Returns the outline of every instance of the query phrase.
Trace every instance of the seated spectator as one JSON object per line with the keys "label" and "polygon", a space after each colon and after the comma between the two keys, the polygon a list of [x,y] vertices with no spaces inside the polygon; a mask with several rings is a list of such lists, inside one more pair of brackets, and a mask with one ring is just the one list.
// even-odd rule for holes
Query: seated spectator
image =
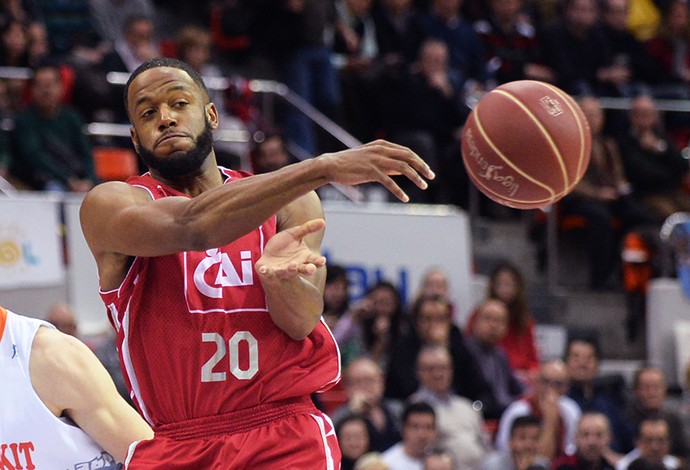
{"label": "seated spectator", "polygon": [[150,17],[141,15],[135,15],[126,19],[123,25],[123,32],[122,39],[114,43],[114,50],[105,56],[101,64],[101,68],[106,71],[112,71],[131,72],[145,61],[160,55],[159,47],[155,41],[154,30],[154,23]]}
{"label": "seated spectator", "polygon": [[117,349],[117,339],[113,329],[109,331],[102,343],[94,348],[93,351],[96,356],[103,365],[115,384],[117,391],[133,408],[134,404],[122,372],[121,363]]}
{"label": "seated spectator", "polygon": [[[430,267],[423,274],[414,297],[416,299],[427,296],[439,296],[450,300],[450,284],[447,272],[439,267]],[[455,313],[454,305],[451,304],[451,316],[454,317]]]}
{"label": "seated spectator", "polygon": [[489,439],[484,430],[484,422],[480,411],[474,409],[471,401],[466,398],[456,395],[451,388],[453,379],[453,367],[452,360],[448,351],[445,347],[437,345],[423,346],[420,351],[416,363],[417,374],[421,386],[407,401],[412,402],[424,402],[429,404],[434,408],[436,415],[436,426],[438,438],[438,444],[449,451],[457,468],[475,468],[487,452],[489,448]]}
{"label": "seated spectator", "polygon": [[669,454],[670,444],[670,433],[668,424],[663,418],[651,418],[644,419],[639,423],[637,436],[635,442],[636,446],[632,451],[621,458],[616,465],[616,470],[630,470],[630,466],[633,461],[640,459],[654,465],[663,465],[664,470],[675,470],[683,468],[681,461],[677,458]]}
{"label": "seated spectator", "polygon": [[[619,258],[618,251],[622,236],[625,232],[637,226],[652,224],[654,220],[652,214],[634,201],[630,195],[632,188],[626,176],[618,145],[615,139],[604,134],[604,113],[598,98],[588,96],[580,99],[579,104],[588,121],[592,137],[592,148],[589,165],[585,174],[570,194],[565,197],[561,203],[562,213],[584,216],[587,221],[587,245],[589,252],[589,287],[594,290],[601,290],[610,286],[611,276]],[[614,220],[620,223],[620,227],[614,225]]]}
{"label": "seated spectator", "polygon": [[556,84],[570,94],[591,94],[607,96],[619,96],[626,93],[630,82],[630,70],[628,64],[614,63],[612,49],[599,25],[596,0],[566,0],[563,4],[563,12],[560,20],[545,30],[539,41],[543,48],[546,63],[552,67],[556,74]]}
{"label": "seated spectator", "polygon": [[347,271],[343,266],[336,264],[328,264],[323,294],[324,307],[323,312],[323,319],[332,331],[341,317],[347,312],[350,303],[349,296],[349,287],[347,275]]}
{"label": "seated spectator", "polygon": [[489,0],[490,14],[488,18],[475,22],[474,27],[483,43],[487,56],[487,62],[492,81],[497,85],[503,84],[511,81],[529,79],[550,82],[555,82],[555,74],[549,67],[544,64],[543,55],[537,39],[536,30],[523,13],[524,0]]}
{"label": "seated spectator", "polygon": [[[449,349],[453,362],[453,389],[455,393],[474,401],[479,399],[483,408],[491,408],[491,396],[489,387],[484,381],[478,366],[466,346],[461,332],[452,322],[449,301],[445,298],[432,296],[419,298],[413,305],[409,314],[412,328],[404,333],[394,345],[391,363],[387,372],[386,389],[386,396],[392,398],[405,399],[419,388],[419,383],[413,368],[409,366],[415,363],[418,353],[424,345],[439,345]],[[488,417],[484,414],[485,420],[493,417]]]}
{"label": "seated spectator", "polygon": [[473,326],[472,333],[465,338],[467,347],[477,363],[486,382],[490,388],[496,408],[493,412],[498,419],[506,407],[519,398],[525,391],[525,385],[518,380],[509,364],[505,352],[498,345],[508,331],[509,314],[506,306],[502,301],[495,299],[487,299],[478,307]]}
{"label": "seated spectator", "polygon": [[345,418],[352,415],[358,416],[364,419],[367,426],[370,440],[369,449],[376,451],[383,452],[400,440],[400,431],[399,422],[401,410],[401,406],[399,402],[386,399],[383,396],[385,378],[383,372],[378,364],[370,359],[363,357],[352,361],[346,369],[343,378],[348,399],[347,403],[333,412],[332,419],[336,426]]}
{"label": "seated spectator", "polygon": [[57,302],[51,306],[46,316],[45,320],[54,326],[61,332],[70,336],[79,337],[77,321],[73,311],[71,309],[67,303],[63,302]]}
{"label": "seated spectator", "polygon": [[11,67],[26,67],[29,65],[27,44],[27,29],[24,23],[17,20],[11,20],[5,24],[0,25],[0,66]]}
{"label": "seated spectator", "polygon": [[251,153],[251,160],[253,173],[258,174],[274,171],[296,161],[289,153],[286,147],[286,143],[281,135],[277,133],[266,133],[260,141],[257,141]]}
{"label": "seated spectator", "polygon": [[621,136],[619,142],[624,168],[632,187],[632,195],[635,202],[639,203],[652,213],[659,224],[672,214],[679,211],[690,211],[690,199],[683,192],[683,181],[688,175],[688,163],[673,142],[668,139],[661,128],[662,123],[654,100],[650,96],[640,95],[633,100],[629,114],[630,125],[627,133]]}
{"label": "seated spectator", "polygon": [[376,119],[381,68],[378,59],[379,52],[375,25],[371,13],[373,0],[335,0],[337,16],[336,25],[332,48],[333,52],[331,61],[337,67],[343,96],[342,109],[344,125],[354,136],[363,141],[370,141],[376,132]]}
{"label": "seated spectator", "polygon": [[576,452],[572,455],[562,455],[553,462],[552,470],[589,470],[593,469],[604,470],[615,470],[614,463],[610,458],[609,448],[611,441],[611,435],[608,420],[604,414],[596,412],[585,412],[580,419],[577,429],[576,438]]}
{"label": "seated spectator", "polygon": [[436,414],[429,404],[422,402],[416,402],[406,406],[402,415],[402,440],[382,454],[383,461],[393,470],[400,469],[423,470],[424,456],[434,443],[437,437],[436,424]]}
{"label": "seated spectator", "polygon": [[382,0],[374,3],[372,14],[376,32],[378,48],[378,58],[387,70],[389,75],[399,74],[405,66],[411,61],[414,55],[412,40],[410,33],[414,17],[413,0]]}
{"label": "seated spectator", "polygon": [[30,83],[31,105],[17,116],[13,136],[14,160],[13,158],[12,174],[33,189],[84,192],[92,188],[95,182],[94,165],[90,144],[84,132],[82,118],[71,108],[61,103],[64,90],[60,71],[56,65],[42,65],[34,70]]}
{"label": "seated spectator", "polygon": [[654,86],[654,95],[658,97],[681,99],[688,99],[687,85],[690,81],[690,36],[689,30],[690,24],[690,8],[685,0],[673,0],[667,2],[663,5],[662,18],[662,24],[656,33],[646,43],[646,52],[651,58],[654,65],[654,75],[650,78]]}
{"label": "seated spectator", "polygon": [[[245,142],[232,142],[218,137],[225,131],[243,131],[248,132],[248,127],[242,120],[230,113],[227,104],[227,89],[219,89],[209,85],[209,98],[215,105],[219,115],[219,127],[215,132],[216,138],[214,144],[214,148],[219,165],[235,169],[250,170],[248,161],[249,155],[249,144]],[[213,43],[210,32],[206,29],[196,26],[185,26],[180,30],[175,39],[175,44],[177,51],[177,57],[199,72],[205,81],[222,78],[224,74],[219,66],[213,59]]]}
{"label": "seated spectator", "polygon": [[363,298],[353,304],[346,314],[342,317],[333,333],[341,351],[343,365],[347,365],[354,359],[364,355],[378,362],[384,371],[387,371],[391,353],[391,349],[397,341],[401,331],[404,318],[404,313],[400,294],[394,285],[386,281],[380,281],[371,286]]}
{"label": "seated spectator", "polygon": [[668,453],[686,462],[690,448],[687,438],[687,433],[682,421],[679,410],[671,405],[667,399],[667,385],[665,376],[663,371],[656,367],[643,367],[634,373],[632,388],[633,396],[626,413],[628,420],[637,428],[644,419],[660,418],[665,420],[669,429],[670,443]]}
{"label": "seated spectator", "polygon": [[635,36],[629,28],[627,22],[630,10],[631,0],[604,0],[602,4],[601,17],[603,31],[612,50],[614,63],[625,64],[629,66],[631,74],[631,84],[634,90],[646,85],[645,83],[655,79],[654,75],[657,69],[645,48],[645,44]]}
{"label": "seated spectator", "polygon": [[385,462],[382,458],[381,453],[375,452],[368,452],[359,458],[356,462],[354,466],[354,470],[393,470]]}
{"label": "seated spectator", "polygon": [[[509,315],[508,331],[500,344],[507,356],[511,367],[521,381],[531,387],[540,365],[534,331],[536,324],[528,308],[526,297],[526,288],[523,276],[516,266],[508,262],[501,262],[490,272],[487,297],[500,300],[508,307]],[[476,309],[468,319],[466,329],[468,333],[472,331],[476,314]]]}
{"label": "seated spectator", "polygon": [[415,22],[412,34],[416,41],[417,49],[426,39],[439,39],[445,41],[449,54],[449,63],[452,70],[459,74],[461,87],[483,89],[489,77],[482,44],[471,23],[461,15],[461,0],[432,0],[428,11],[421,10]]}
{"label": "seated spectator", "polygon": [[343,418],[335,427],[335,431],[342,454],[341,470],[353,470],[358,459],[370,451],[370,440],[368,427],[365,419],[356,415],[350,415]]}
{"label": "seated spectator", "polygon": [[431,202],[450,203],[467,207],[469,183],[459,150],[459,135],[470,109],[464,104],[463,85],[458,73],[449,68],[448,45],[440,39],[432,38],[424,40],[420,46],[417,60],[401,78],[381,92],[385,103],[385,122],[383,129],[394,141],[411,148],[424,158],[438,176],[427,191],[422,191],[411,184],[401,183],[413,202],[427,203]]}
{"label": "seated spectator", "polygon": [[442,448],[434,448],[428,452],[424,458],[424,470],[453,470],[459,467],[455,463],[452,455],[449,451]]}
{"label": "seated spectator", "polygon": [[538,455],[545,457],[550,461],[560,454],[572,455],[576,448],[575,439],[577,424],[581,416],[581,412],[577,404],[565,395],[568,385],[569,378],[565,364],[559,360],[554,359],[544,362],[541,366],[534,390],[524,397],[514,402],[506,409],[501,418],[495,444],[498,449],[505,450],[509,448],[509,431],[514,420],[518,417],[533,414],[541,418],[543,426],[538,445]]}
{"label": "seated spectator", "polygon": [[624,413],[624,383],[622,377],[598,377],[600,356],[599,349],[594,341],[583,338],[574,338],[569,342],[566,352],[566,365],[570,378],[570,386],[567,395],[575,401],[583,412],[600,412],[607,418],[607,432],[610,432],[610,448],[606,448],[606,457],[611,461],[615,461],[617,457],[615,453],[623,454],[632,450],[634,443],[635,427],[626,417]]}
{"label": "seated spectator", "polygon": [[534,415],[518,416],[513,422],[510,430],[509,449],[497,450],[488,455],[479,466],[479,470],[546,470],[550,467],[548,460],[538,455],[538,446],[542,428],[541,420]]}
{"label": "seated spectator", "polygon": [[155,7],[151,0],[88,0],[90,14],[94,21],[94,25],[100,36],[104,40],[112,44],[122,40],[123,36],[125,23],[127,19],[135,15],[143,15],[153,18],[155,14]]}

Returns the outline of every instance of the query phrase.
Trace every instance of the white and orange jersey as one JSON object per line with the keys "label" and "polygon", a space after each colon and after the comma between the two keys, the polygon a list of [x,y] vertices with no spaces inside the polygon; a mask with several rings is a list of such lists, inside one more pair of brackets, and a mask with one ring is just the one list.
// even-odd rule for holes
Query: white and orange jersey
{"label": "white and orange jersey", "polygon": [[113,457],[100,448],[87,434],[67,419],[56,417],[45,405],[36,393],[32,385],[29,370],[29,362],[33,340],[39,328],[43,327],[54,328],[50,324],[43,321],[19,315],[0,307],[0,403],[2,407],[0,414],[0,469],[50,469],[71,470],[114,469],[118,467]]}
{"label": "white and orange jersey", "polygon": [[[307,339],[294,341],[273,323],[269,315],[264,292],[254,267],[270,237],[276,233],[276,217],[271,217],[258,228],[228,245],[200,252],[189,251],[160,257],[136,257],[119,289],[101,293],[111,322],[117,331],[122,368],[133,398],[145,419],[154,426],[240,410],[279,400],[303,396],[329,388],[340,377],[340,362],[336,343],[326,325],[321,321]],[[129,184],[147,189],[153,199],[171,196],[186,196],[145,174],[128,180]],[[220,169],[227,178],[224,184],[232,184],[246,173]]]}

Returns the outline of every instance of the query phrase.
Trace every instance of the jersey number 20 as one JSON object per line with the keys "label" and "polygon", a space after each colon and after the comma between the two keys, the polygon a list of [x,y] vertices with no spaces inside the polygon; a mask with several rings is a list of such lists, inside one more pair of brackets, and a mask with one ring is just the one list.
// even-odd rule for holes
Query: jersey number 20
{"label": "jersey number 20", "polygon": [[[258,343],[255,337],[249,331],[238,331],[229,339],[227,349],[225,340],[219,333],[202,333],[202,342],[216,343],[216,350],[214,354],[203,366],[201,370],[201,382],[214,382],[225,381],[227,376],[226,372],[214,372],[213,369],[228,353],[229,361],[229,370],[232,375],[238,379],[243,380],[248,380],[254,377],[258,371]],[[239,363],[239,344],[243,341],[247,343],[249,356],[248,367],[245,369],[241,369]]]}

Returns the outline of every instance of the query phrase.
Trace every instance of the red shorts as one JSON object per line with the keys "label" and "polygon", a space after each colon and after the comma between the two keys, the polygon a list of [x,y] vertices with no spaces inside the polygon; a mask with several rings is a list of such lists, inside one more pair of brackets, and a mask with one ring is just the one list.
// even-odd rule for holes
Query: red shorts
{"label": "red shorts", "polygon": [[316,409],[309,398],[283,401],[223,415],[198,419],[157,427],[154,439],[137,442],[131,446],[125,464],[125,469],[133,470],[148,469],[182,470],[199,469],[308,469],[339,470],[341,455],[331,420],[327,416]]}

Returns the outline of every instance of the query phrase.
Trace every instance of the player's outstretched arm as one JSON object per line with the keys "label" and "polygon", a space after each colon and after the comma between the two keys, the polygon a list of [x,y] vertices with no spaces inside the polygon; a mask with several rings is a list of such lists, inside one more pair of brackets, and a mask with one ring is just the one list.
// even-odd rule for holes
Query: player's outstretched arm
{"label": "player's outstretched arm", "polygon": [[278,213],[278,233],[268,241],[261,257],[255,265],[265,292],[270,315],[275,324],[293,339],[298,340],[302,339],[310,333],[319,321],[323,308],[323,290],[325,282],[325,259],[320,252],[325,226],[320,200],[313,191],[289,204]]}
{"label": "player's outstretched arm", "polygon": [[94,354],[81,341],[51,328],[41,327],[38,331],[34,340],[30,360],[30,372],[32,384],[38,395],[55,416],[67,415],[97,443],[119,461],[123,462],[126,457],[129,445],[135,441],[153,438],[153,433],[150,427],[118,393],[110,376]]}
{"label": "player's outstretched arm", "polygon": [[390,176],[403,174],[421,188],[427,188],[426,178],[434,177],[428,165],[415,153],[404,147],[384,141],[377,141],[356,148],[328,154],[285,167],[277,171],[241,179],[204,192],[194,198],[170,197],[152,201],[145,190],[117,182],[106,183],[98,186],[88,193],[81,207],[81,223],[87,241],[97,260],[106,253],[114,253],[129,256],[159,256],[187,250],[200,251],[225,245],[254,229],[290,202],[330,182],[353,185],[369,182],[379,182],[401,200],[407,201],[408,197]]}

